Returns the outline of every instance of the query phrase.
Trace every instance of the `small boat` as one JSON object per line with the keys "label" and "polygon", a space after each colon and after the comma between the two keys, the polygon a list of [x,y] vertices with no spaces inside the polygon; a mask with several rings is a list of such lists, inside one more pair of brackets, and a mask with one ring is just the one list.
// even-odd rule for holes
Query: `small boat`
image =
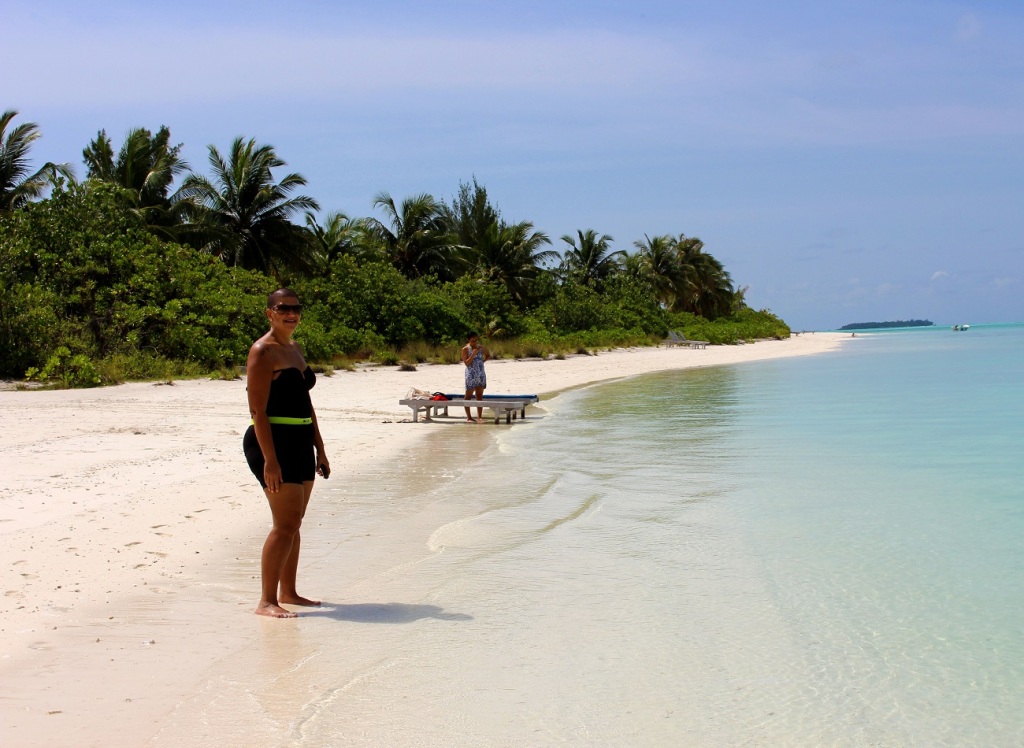
{"label": "small boat", "polygon": [[970,324],[957,324],[959,325],[954,325],[951,329],[955,331],[966,331],[970,329]]}

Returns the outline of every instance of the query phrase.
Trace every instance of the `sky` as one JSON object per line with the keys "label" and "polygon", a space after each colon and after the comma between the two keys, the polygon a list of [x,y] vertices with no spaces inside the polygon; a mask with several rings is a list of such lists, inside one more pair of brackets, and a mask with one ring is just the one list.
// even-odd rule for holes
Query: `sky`
{"label": "sky", "polygon": [[104,128],[118,147],[129,128],[167,126],[194,171],[208,173],[208,145],[225,152],[238,135],[272,145],[288,165],[274,176],[299,171],[323,210],[374,216],[373,198],[383,190],[398,199],[425,192],[449,201],[463,181],[478,180],[507,221],[530,221],[562,249],[561,236],[590,228],[614,238],[613,248],[635,252],[634,241],[663,234],[697,236],[723,262],[752,307],[771,309],[797,330],[831,329],[851,322],[926,319],[942,324],[1024,321],[1024,5],[1017,0],[969,3],[932,0],[737,1],[519,1],[277,1],[0,0],[0,109],[14,109],[43,130],[32,152],[35,162],[69,162],[84,176],[80,151]]}

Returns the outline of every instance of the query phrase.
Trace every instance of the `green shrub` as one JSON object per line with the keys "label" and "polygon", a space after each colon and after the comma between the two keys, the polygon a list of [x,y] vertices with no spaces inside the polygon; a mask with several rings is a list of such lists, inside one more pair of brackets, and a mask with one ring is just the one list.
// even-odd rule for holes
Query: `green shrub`
{"label": "green shrub", "polygon": [[748,308],[744,308],[726,317],[722,317],[712,322],[691,314],[682,314],[672,315],[670,321],[673,329],[681,331],[688,338],[695,340],[704,340],[714,344],[734,344],[761,339],[784,339],[790,337],[790,329],[783,321],[767,310],[756,311]]}
{"label": "green shrub", "polygon": [[95,361],[145,348],[171,359],[196,362],[208,368],[243,361],[251,341],[264,331],[263,299],[271,282],[262,274],[226,267],[221,261],[187,247],[161,241],[148,233],[119,197],[118,189],[108,185],[89,183],[58,188],[50,199],[32,204],[0,222],[0,351],[7,353],[0,362],[0,376],[17,376],[30,367],[45,371],[45,365],[61,346]]}
{"label": "green shrub", "polygon": [[64,388],[79,387],[92,387],[99,386],[102,382],[101,376],[87,356],[80,354],[73,354],[66,346],[59,346],[50,357],[41,370],[31,366],[25,375],[27,380],[53,384]]}
{"label": "green shrub", "polygon": [[[196,362],[171,359],[159,354],[152,350],[131,350],[123,352],[118,352],[97,361],[96,366],[104,383],[114,384],[127,381],[170,380],[177,378],[193,378],[201,376],[205,373],[204,368]],[[233,365],[223,365],[217,368],[218,378],[237,379],[237,367]]]}
{"label": "green shrub", "polygon": [[398,353],[393,349],[385,348],[374,351],[370,356],[371,360],[382,365],[391,366],[398,365],[400,360]]}

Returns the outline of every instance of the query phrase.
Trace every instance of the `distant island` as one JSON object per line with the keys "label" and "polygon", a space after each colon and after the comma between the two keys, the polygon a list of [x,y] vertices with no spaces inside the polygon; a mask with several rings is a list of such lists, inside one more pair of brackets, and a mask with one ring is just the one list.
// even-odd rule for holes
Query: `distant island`
{"label": "distant island", "polygon": [[912,327],[933,326],[934,322],[927,320],[902,320],[898,321],[874,322],[855,323],[847,324],[837,329],[841,330],[878,329],[891,328]]}

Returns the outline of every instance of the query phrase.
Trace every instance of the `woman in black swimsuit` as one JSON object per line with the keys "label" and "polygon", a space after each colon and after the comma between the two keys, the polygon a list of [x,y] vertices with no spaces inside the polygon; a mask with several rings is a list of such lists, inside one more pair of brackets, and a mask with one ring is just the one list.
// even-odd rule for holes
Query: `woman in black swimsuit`
{"label": "woman in black swimsuit", "polygon": [[247,393],[252,422],[243,439],[243,448],[250,468],[263,487],[272,512],[273,527],[264,544],[261,563],[262,593],[256,614],[282,618],[296,617],[296,613],[286,610],[281,604],[315,606],[321,603],[301,596],[295,589],[300,546],[300,528],[317,472],[327,478],[330,469],[309,394],[316,381],[314,373],[306,364],[300,346],[291,339],[300,319],[302,308],[295,293],[288,289],[280,289],[269,295],[266,312],[271,329],[251,346],[247,363]]}

